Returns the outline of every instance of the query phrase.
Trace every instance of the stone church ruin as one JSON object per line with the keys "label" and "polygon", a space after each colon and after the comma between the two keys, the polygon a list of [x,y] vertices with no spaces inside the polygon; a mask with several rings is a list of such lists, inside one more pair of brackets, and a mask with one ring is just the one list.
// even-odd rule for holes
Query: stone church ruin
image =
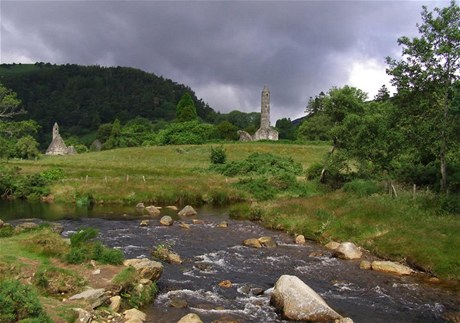
{"label": "stone church ruin", "polygon": [[238,132],[240,141],[250,141],[269,140],[273,140],[278,141],[278,131],[274,128],[270,126],[270,93],[268,87],[264,86],[261,96],[261,120],[260,127],[252,137],[248,132],[240,130]]}
{"label": "stone church ruin", "polygon": [[77,153],[74,147],[72,146],[67,147],[59,132],[59,128],[57,123],[55,123],[53,127],[52,137],[52,141],[47,149],[45,154],[48,155],[70,155],[75,154]]}

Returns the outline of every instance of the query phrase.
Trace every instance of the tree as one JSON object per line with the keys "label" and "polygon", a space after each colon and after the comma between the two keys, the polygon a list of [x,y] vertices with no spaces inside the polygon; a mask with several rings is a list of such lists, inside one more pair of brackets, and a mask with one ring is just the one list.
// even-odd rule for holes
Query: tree
{"label": "tree", "polygon": [[39,156],[40,154],[39,150],[38,149],[38,143],[34,138],[29,135],[28,135],[19,139],[15,145],[15,156],[13,157],[17,157],[27,159],[33,159]]}
{"label": "tree", "polygon": [[418,122],[425,124],[426,133],[417,133],[421,136],[434,139],[431,145],[436,147],[441,176],[440,187],[443,192],[447,189],[447,156],[451,148],[450,141],[456,137],[452,130],[456,124],[451,112],[455,81],[459,81],[460,59],[460,7],[452,0],[447,8],[435,8],[433,12],[428,12],[427,7],[423,7],[421,25],[417,24],[420,37],[415,37],[411,39],[407,37],[398,38],[398,43],[402,48],[402,59],[398,61],[388,57],[387,62],[389,66],[387,73],[392,76],[392,84],[396,86],[399,94],[409,108],[410,104],[406,102],[416,102],[418,107],[411,109],[406,109],[410,120],[406,124],[413,125]]}
{"label": "tree", "polygon": [[181,122],[192,121],[197,119],[197,114],[196,110],[195,105],[191,96],[190,93],[186,92],[184,94],[179,101],[177,105],[176,111],[176,115],[177,121]]}
{"label": "tree", "polygon": [[291,118],[283,118],[278,120],[277,119],[275,127],[278,129],[279,133],[279,138],[281,139],[294,140],[296,139],[296,128],[295,126],[290,119]]}
{"label": "tree", "polygon": [[385,101],[389,100],[390,96],[390,93],[385,84],[378,90],[378,92],[373,99],[376,101]]}
{"label": "tree", "polygon": [[19,114],[23,114],[26,112],[20,107],[21,101],[17,97],[16,93],[10,90],[5,87],[0,83],[0,119],[9,118]]}

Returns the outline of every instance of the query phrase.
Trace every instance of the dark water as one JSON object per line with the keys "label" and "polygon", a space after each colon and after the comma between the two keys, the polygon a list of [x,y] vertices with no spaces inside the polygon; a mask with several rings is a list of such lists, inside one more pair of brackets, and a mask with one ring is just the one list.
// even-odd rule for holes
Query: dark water
{"label": "dark water", "polygon": [[[71,209],[61,210],[61,219],[57,220],[65,226],[64,236],[68,236],[80,227],[91,226],[100,229],[100,239],[107,245],[123,250],[127,258],[150,257],[151,250],[158,244],[167,244],[185,260],[181,265],[164,264],[165,270],[159,282],[160,294],[154,304],[145,309],[149,322],[175,322],[188,312],[196,312],[205,323],[217,320],[236,320],[240,322],[283,322],[270,305],[268,295],[253,295],[257,288],[266,290],[272,287],[278,278],[284,274],[296,275],[322,296],[330,306],[342,315],[351,318],[356,322],[443,322],[444,313],[460,310],[460,301],[458,293],[444,286],[427,283],[416,277],[400,277],[359,269],[359,261],[344,261],[331,257],[331,252],[314,242],[301,246],[294,244],[291,237],[281,232],[268,230],[252,222],[229,220],[224,210],[201,209],[197,217],[179,219],[191,225],[191,229],[183,229],[176,223],[171,227],[159,226],[159,217],[150,219],[150,227],[139,227],[140,215],[132,208],[114,210],[99,208],[86,214],[71,213]],[[254,249],[242,246],[243,239],[272,235],[279,245],[276,249]],[[172,299],[187,301],[187,308],[180,309],[169,306]],[[234,285],[230,288],[222,288],[217,284],[224,280],[230,280]],[[44,212],[19,216],[49,218]],[[230,224],[227,228],[218,228],[217,224],[224,220]],[[192,224],[192,219],[203,219],[205,224]],[[0,206],[0,218],[8,216]],[[174,212],[168,212],[178,219]]]}

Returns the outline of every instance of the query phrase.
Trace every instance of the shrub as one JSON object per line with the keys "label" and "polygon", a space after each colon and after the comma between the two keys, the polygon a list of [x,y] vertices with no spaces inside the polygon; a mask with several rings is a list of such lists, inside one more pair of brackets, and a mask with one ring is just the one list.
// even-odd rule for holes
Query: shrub
{"label": "shrub", "polygon": [[101,242],[93,240],[98,235],[98,230],[93,228],[85,228],[72,235],[70,238],[71,244],[71,249],[69,253],[65,255],[65,259],[68,263],[77,264],[85,262],[85,261],[94,260],[104,264],[112,264],[117,265],[123,263],[124,257],[122,251],[116,249],[104,247]]}
{"label": "shrub", "polygon": [[216,138],[216,130],[214,126],[209,124],[203,124],[197,121],[190,121],[184,122],[170,124],[168,127],[160,131],[158,135],[158,143],[161,145],[171,145],[194,144],[202,144],[211,139]]}
{"label": "shrub", "polygon": [[0,238],[3,237],[9,237],[13,235],[14,235],[14,227],[10,225],[8,225],[0,228]]}
{"label": "shrub", "polygon": [[43,309],[36,293],[30,286],[24,285],[15,280],[5,280],[0,282],[0,322],[15,322],[27,319],[33,319],[33,321],[42,323],[52,322]]}
{"label": "shrub", "polygon": [[225,149],[222,146],[215,148],[211,146],[211,150],[210,159],[212,164],[225,164],[227,156],[226,155]]}
{"label": "shrub", "polygon": [[232,162],[216,170],[224,175],[233,177],[240,175],[244,175],[248,176],[253,175],[271,175],[282,172],[291,173],[295,175],[298,175],[302,173],[302,166],[298,163],[294,162],[292,158],[279,156],[268,153],[253,153],[244,160]]}

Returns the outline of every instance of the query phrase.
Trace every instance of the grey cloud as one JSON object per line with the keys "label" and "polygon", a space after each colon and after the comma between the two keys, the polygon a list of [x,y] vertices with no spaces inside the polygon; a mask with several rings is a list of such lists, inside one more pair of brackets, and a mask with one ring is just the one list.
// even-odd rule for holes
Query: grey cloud
{"label": "grey cloud", "polygon": [[[235,108],[254,111],[258,109],[261,89],[265,83],[271,88],[273,109],[277,117],[302,115],[308,97],[328,90],[331,86],[344,84],[348,78],[348,63],[354,59],[374,58],[383,63],[384,57],[398,52],[397,37],[416,33],[415,23],[419,21],[422,2],[392,1],[288,1],[269,2],[257,1],[196,1],[171,2],[161,1],[4,1],[0,3],[2,27],[1,55],[10,59],[20,54],[33,60],[55,63],[104,64],[137,67],[188,84],[216,109],[224,112]],[[217,90],[224,87],[231,88],[234,98],[230,100],[228,92],[220,101]],[[429,7],[446,5],[447,2],[428,2]],[[232,106],[237,103],[245,106]]]}

